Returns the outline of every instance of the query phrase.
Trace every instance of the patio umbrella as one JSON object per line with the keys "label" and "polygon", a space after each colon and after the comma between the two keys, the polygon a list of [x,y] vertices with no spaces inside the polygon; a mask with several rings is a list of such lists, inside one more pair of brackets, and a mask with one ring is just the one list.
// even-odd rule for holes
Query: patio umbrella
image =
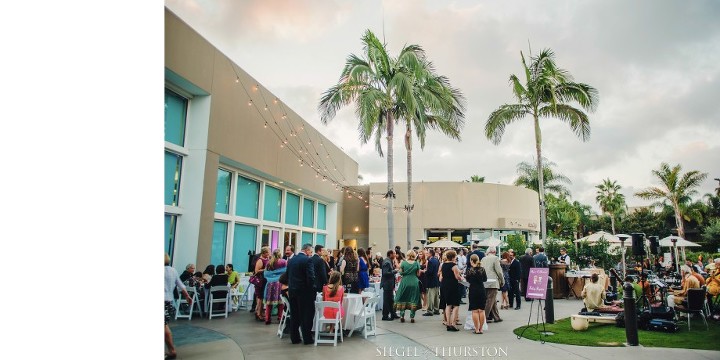
{"label": "patio umbrella", "polygon": [[620,240],[617,236],[604,231],[600,231],[574,241],[575,243],[579,243],[583,241],[588,241],[592,247],[596,243],[603,238],[607,241],[612,244],[620,244]]}
{"label": "patio umbrella", "polygon": [[[676,266],[676,271],[680,272],[679,271],[679,261],[677,261],[678,256],[677,249],[678,247],[682,247],[683,257],[686,260],[685,247],[700,247],[701,245],[689,241],[682,238],[678,236],[669,236],[664,238],[659,241],[659,245],[665,247],[674,247],[674,253],[676,261],[675,260]],[[673,240],[676,242],[673,244]]]}
{"label": "patio umbrella", "polygon": [[440,240],[424,246],[427,248],[461,248],[464,246],[456,242],[449,240]]}
{"label": "patio umbrella", "polygon": [[[681,247],[698,247],[702,246],[698,244],[684,239],[680,237],[676,236],[669,236],[664,238],[659,241],[659,245],[665,247],[670,247],[674,246]],[[674,245],[672,241],[673,239],[677,241]]]}
{"label": "patio umbrella", "polygon": [[477,245],[481,247],[496,247],[502,243],[502,240],[498,239],[494,237],[491,236],[478,242]]}

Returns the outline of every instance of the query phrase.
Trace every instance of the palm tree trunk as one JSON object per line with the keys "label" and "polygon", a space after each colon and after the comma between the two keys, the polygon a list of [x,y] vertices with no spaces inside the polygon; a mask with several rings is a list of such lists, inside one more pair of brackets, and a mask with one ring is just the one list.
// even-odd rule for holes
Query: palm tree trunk
{"label": "palm tree trunk", "polygon": [[611,219],[611,224],[612,234],[614,235],[616,233],[615,230],[615,225],[614,214],[612,213],[610,213]]}
{"label": "palm tree trunk", "polygon": [[387,150],[387,167],[388,175],[387,188],[388,190],[386,194],[387,202],[388,241],[389,249],[394,249],[395,245],[394,236],[394,210],[393,203],[394,193],[393,188],[394,184],[393,179],[393,124],[394,120],[389,112],[387,115],[387,143],[388,141]]}
{"label": "palm tree trunk", "polygon": [[540,227],[541,241],[545,247],[546,233],[546,215],[544,189],[544,175],[542,167],[541,142],[542,142],[540,129],[538,116],[536,111],[534,115],[535,135],[536,142],[538,185],[538,190],[540,202]]}
{"label": "palm tree trunk", "polygon": [[682,216],[680,213],[679,205],[677,202],[673,202],[673,206],[675,214],[676,226],[677,226],[678,236],[684,239],[685,239],[684,226]]}
{"label": "palm tree trunk", "polygon": [[407,200],[407,206],[406,210],[407,220],[406,241],[408,250],[412,248],[411,243],[411,234],[412,212],[412,129],[410,124],[410,120],[406,120],[407,125],[405,139],[405,143],[407,154],[407,193],[408,191]]}

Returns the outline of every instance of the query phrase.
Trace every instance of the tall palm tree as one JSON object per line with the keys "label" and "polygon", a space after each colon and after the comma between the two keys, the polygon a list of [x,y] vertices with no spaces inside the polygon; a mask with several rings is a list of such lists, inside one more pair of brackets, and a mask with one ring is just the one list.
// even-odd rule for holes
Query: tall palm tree
{"label": "tall palm tree", "polygon": [[[490,114],[485,124],[485,136],[497,145],[501,140],[507,125],[529,116],[533,118],[536,150],[537,170],[538,174],[542,168],[542,162],[540,118],[555,118],[567,123],[578,137],[583,141],[588,141],[590,134],[590,124],[588,116],[584,111],[593,112],[599,103],[599,96],[597,90],[591,86],[583,83],[575,82],[569,72],[556,66],[553,52],[549,49],[544,49],[536,58],[531,55],[529,66],[522,52],[521,57],[525,78],[524,85],[516,75],[511,75],[509,80],[515,96],[518,102],[514,104],[504,104]],[[543,180],[541,176],[538,188],[540,204],[541,226],[541,238],[544,243],[546,236],[545,194]],[[579,109],[569,103],[578,103],[583,110]]]}
{"label": "tall palm tree", "polygon": [[406,229],[406,235],[407,249],[412,248],[411,240],[412,218],[412,213],[414,206],[412,202],[412,137],[413,127],[422,149],[425,145],[426,133],[428,129],[437,130],[454,139],[460,140],[460,131],[464,125],[465,98],[460,91],[452,87],[446,77],[437,75],[431,62],[426,59],[423,50],[418,46],[418,53],[421,57],[419,62],[407,63],[407,69],[412,76],[412,93],[414,100],[413,108],[404,103],[398,104],[396,118],[400,121],[404,121],[406,129],[405,138],[405,144],[407,156],[407,193],[408,199],[405,207],[407,224]]}
{"label": "tall palm tree", "polygon": [[[571,181],[564,175],[557,172],[551,169],[557,165],[544,157],[542,166],[543,170],[542,184],[543,183],[546,192],[555,194],[558,196],[569,196],[570,192],[563,184],[571,185]],[[526,162],[522,162],[517,165],[517,170],[518,178],[512,183],[516,186],[522,186],[539,192],[540,181],[538,178],[538,174],[537,169],[531,164]]]}
{"label": "tall palm tree", "polygon": [[478,175],[472,175],[470,179],[470,182],[477,183],[484,183],[485,179],[485,178],[483,175],[482,177]]}
{"label": "tall palm tree", "polygon": [[658,170],[652,170],[652,174],[660,181],[662,185],[647,188],[636,193],[635,195],[642,199],[658,201],[653,205],[660,206],[667,204],[673,208],[675,220],[679,237],[684,238],[685,234],[683,220],[686,215],[683,212],[691,201],[691,197],[697,193],[696,188],[700,186],[707,176],[707,173],[702,173],[695,170],[682,174],[679,163],[671,168],[668,164],[663,162]]}
{"label": "tall palm tree", "polygon": [[602,183],[596,186],[597,190],[596,194],[596,199],[602,211],[610,215],[612,234],[616,234],[615,227],[615,216],[622,212],[626,207],[625,196],[619,192],[621,187],[617,182],[609,179],[604,179]]}
{"label": "tall palm tree", "polygon": [[395,197],[393,189],[393,144],[394,126],[400,115],[420,112],[415,94],[414,74],[410,70],[418,68],[420,63],[424,61],[424,51],[417,45],[404,46],[396,58],[389,56],[385,45],[369,29],[362,35],[363,51],[361,56],[351,54],[347,58],[338,82],[323,93],[319,105],[322,123],[326,124],[333,119],[340,108],[354,103],[359,122],[358,127],[360,140],[364,144],[374,135],[376,151],[383,157],[381,140],[384,135],[387,141],[387,170],[388,174],[386,198],[387,202],[388,239],[390,249],[395,247],[394,230],[393,201]]}

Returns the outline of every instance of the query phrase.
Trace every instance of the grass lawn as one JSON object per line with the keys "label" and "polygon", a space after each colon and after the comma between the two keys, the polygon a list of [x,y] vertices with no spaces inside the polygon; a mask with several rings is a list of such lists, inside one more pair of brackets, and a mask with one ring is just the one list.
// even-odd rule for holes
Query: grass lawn
{"label": "grass lawn", "polygon": [[[695,317],[692,321],[692,330],[688,332],[687,323],[679,323],[680,331],[673,333],[639,330],[638,333],[639,345],[649,347],[662,347],[713,350],[720,350],[720,326],[718,322],[708,319],[709,331],[706,331],[702,319]],[[590,323],[587,331],[576,331],[571,328],[570,318],[558,319],[555,324],[545,324],[546,331],[554,333],[554,335],[544,336],[545,342],[585,346],[625,346],[626,338],[625,329],[617,327],[613,324]],[[532,340],[540,340],[541,335],[533,323],[524,333],[523,337]],[[519,335],[526,326],[514,329],[514,334]],[[542,331],[542,324],[539,329]]]}

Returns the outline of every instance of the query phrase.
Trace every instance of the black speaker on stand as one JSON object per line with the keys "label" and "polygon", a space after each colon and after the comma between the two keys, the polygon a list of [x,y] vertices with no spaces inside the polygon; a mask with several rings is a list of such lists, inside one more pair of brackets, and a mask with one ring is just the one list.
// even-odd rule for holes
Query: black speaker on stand
{"label": "black speaker on stand", "polygon": [[632,241],[632,252],[633,256],[642,256],[646,255],[644,244],[644,233],[633,233],[632,235],[631,233]]}
{"label": "black speaker on stand", "polygon": [[659,243],[658,236],[650,236],[648,237],[650,244],[650,253],[654,255],[659,255],[660,253]]}

